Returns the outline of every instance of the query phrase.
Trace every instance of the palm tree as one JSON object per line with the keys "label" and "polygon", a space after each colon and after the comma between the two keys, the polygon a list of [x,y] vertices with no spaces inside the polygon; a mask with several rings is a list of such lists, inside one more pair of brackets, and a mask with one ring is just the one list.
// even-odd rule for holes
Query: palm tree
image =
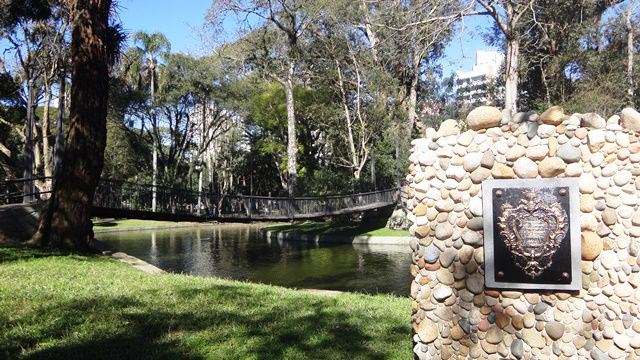
{"label": "palm tree", "polygon": [[[155,98],[155,93],[157,85],[159,67],[163,64],[159,60],[163,60],[170,51],[170,44],[167,38],[161,33],[155,33],[149,34],[145,32],[137,32],[133,35],[134,51],[136,56],[137,68],[137,75],[146,77],[148,81],[151,106],[151,120],[153,129],[157,129],[157,120]],[[153,187],[152,194],[152,211],[156,212],[157,204],[157,187],[158,165],[158,148],[161,144],[158,138],[158,134],[152,134],[153,144],[153,178],[152,183]]]}

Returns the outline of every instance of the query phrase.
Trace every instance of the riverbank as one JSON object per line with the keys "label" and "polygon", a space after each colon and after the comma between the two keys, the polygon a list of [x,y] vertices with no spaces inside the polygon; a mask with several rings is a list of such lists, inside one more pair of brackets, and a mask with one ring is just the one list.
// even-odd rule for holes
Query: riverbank
{"label": "riverbank", "polygon": [[411,352],[410,299],[391,296],[344,294],[330,297],[272,286],[208,278],[169,274],[151,275],[107,257],[52,253],[16,248],[0,248],[0,357],[61,359],[90,358],[325,358],[410,358]]}
{"label": "riverbank", "polygon": [[107,220],[96,220],[93,227],[94,233],[129,231],[138,230],[175,228],[201,226],[209,226],[213,224],[209,223],[180,222],[134,219],[109,219]]}
{"label": "riverbank", "polygon": [[345,225],[337,226],[327,222],[304,222],[306,223],[288,224],[282,224],[267,226],[261,229],[262,236],[268,239],[275,240],[282,240],[303,241],[319,243],[342,243],[384,245],[408,245],[410,240],[409,232],[405,230],[394,230],[385,228],[373,229],[362,228],[358,225]]}

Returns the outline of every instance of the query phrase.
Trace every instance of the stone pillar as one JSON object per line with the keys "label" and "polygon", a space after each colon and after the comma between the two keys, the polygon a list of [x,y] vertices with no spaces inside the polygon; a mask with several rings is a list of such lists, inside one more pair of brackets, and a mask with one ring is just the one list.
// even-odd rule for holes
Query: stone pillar
{"label": "stone pillar", "polygon": [[[481,107],[472,111],[464,124],[468,130],[461,132],[462,121],[446,120],[438,130],[428,129],[425,137],[412,142],[408,182],[413,258],[411,272],[414,277],[411,287],[414,352],[418,359],[498,359],[553,359],[557,358],[596,359],[640,359],[639,277],[640,225],[640,142],[636,131],[640,130],[640,117],[623,121],[616,115],[606,120],[595,114],[565,115],[561,108],[555,107],[538,116],[534,114],[515,114],[513,123],[501,125],[501,111],[490,107]],[[580,185],[580,216],[582,247],[582,290],[575,292],[527,292],[485,289],[481,184],[484,179],[545,178],[550,177],[578,177]]]}

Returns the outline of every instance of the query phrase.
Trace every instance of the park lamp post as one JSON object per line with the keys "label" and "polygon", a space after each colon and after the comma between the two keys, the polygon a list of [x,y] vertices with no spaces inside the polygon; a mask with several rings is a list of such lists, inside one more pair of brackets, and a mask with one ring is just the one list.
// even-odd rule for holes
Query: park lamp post
{"label": "park lamp post", "polygon": [[197,210],[197,214],[200,215],[201,214],[202,204],[202,184],[203,180],[202,173],[202,163],[200,160],[196,160],[194,168],[195,170],[198,174],[198,195]]}

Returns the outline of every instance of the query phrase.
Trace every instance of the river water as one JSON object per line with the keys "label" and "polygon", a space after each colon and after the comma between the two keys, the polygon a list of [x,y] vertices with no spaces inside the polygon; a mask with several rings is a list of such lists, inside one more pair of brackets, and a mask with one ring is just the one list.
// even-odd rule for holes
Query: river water
{"label": "river water", "polygon": [[119,250],[142,259],[166,271],[257,282],[296,288],[307,288],[372,293],[386,293],[404,296],[409,294],[411,278],[409,271],[412,256],[409,247],[405,245],[316,244],[307,242],[268,240],[261,237],[259,227],[254,225],[215,225],[168,229],[99,233],[95,237]]}

